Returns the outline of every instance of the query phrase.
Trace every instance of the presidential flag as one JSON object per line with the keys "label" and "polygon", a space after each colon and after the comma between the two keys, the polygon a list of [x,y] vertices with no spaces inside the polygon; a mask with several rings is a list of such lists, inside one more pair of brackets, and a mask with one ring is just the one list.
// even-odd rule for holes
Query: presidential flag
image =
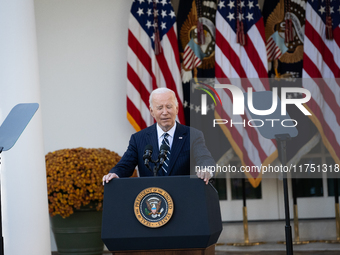
{"label": "presidential flag", "polygon": [[[302,87],[302,82],[301,78],[302,76],[303,54],[304,42],[305,12],[306,5],[304,1],[278,0],[265,0],[262,13],[264,21],[269,74],[271,87],[276,87],[280,90],[281,87]],[[309,152],[320,140],[320,136],[315,126],[308,117],[303,114],[295,105],[287,105],[287,112],[291,118],[298,121],[297,130],[298,128],[298,135],[287,142],[287,148],[286,153],[288,165],[296,165],[300,161],[301,157]],[[298,93],[289,93],[288,98],[300,98],[302,95]],[[288,41],[286,37],[288,29],[294,36]],[[287,26],[290,22],[291,26]]]}
{"label": "presidential flag", "polygon": [[[271,90],[267,79],[257,79],[268,77],[266,46],[264,24],[259,6],[257,0],[246,0],[242,1],[238,0],[230,0],[226,1],[219,1],[216,17],[216,24],[215,73],[217,81],[235,85],[247,92],[247,87],[252,87],[254,91],[262,91]],[[277,156],[276,142],[265,138],[255,128],[240,124],[230,126],[230,120],[239,123],[247,123],[250,118],[249,114],[232,116],[232,100],[230,92],[224,89],[221,96],[223,104],[223,107],[216,108],[216,117],[220,119],[224,119],[228,120],[228,124],[223,126],[223,130],[241,161],[244,166],[257,166],[266,165],[272,162]],[[257,172],[251,172],[246,174],[250,182],[254,187],[258,186],[261,180],[261,175]]]}
{"label": "presidential flag", "polygon": [[312,114],[311,119],[319,130],[324,144],[337,164],[340,164],[340,68],[340,2],[327,0],[323,1],[313,0],[308,0],[306,7],[305,36],[303,62],[303,86],[311,92],[311,100],[306,104]]}
{"label": "presidential flag", "polygon": [[135,0],[132,5],[129,20],[128,40],[127,87],[127,117],[130,122],[137,131],[141,130],[154,123],[154,120],[150,114],[149,109],[149,96],[152,90],[161,87],[166,87],[173,90],[176,94],[179,105],[178,121],[184,125],[183,100],[182,83],[181,83],[179,54],[177,42],[176,17],[170,0]]}

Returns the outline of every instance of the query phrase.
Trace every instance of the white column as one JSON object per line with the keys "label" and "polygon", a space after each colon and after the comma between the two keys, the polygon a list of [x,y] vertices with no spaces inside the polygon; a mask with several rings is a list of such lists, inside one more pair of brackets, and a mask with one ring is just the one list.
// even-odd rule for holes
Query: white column
{"label": "white column", "polygon": [[[3,235],[6,255],[17,255],[21,254],[30,255],[51,255],[47,192],[43,143],[42,117],[41,113],[42,109],[41,104],[39,109],[17,142],[11,150],[2,153],[1,186]],[[0,5],[0,122],[2,123],[12,107],[19,103],[28,103],[35,102],[40,103],[40,94],[35,20],[33,0],[1,0]]]}

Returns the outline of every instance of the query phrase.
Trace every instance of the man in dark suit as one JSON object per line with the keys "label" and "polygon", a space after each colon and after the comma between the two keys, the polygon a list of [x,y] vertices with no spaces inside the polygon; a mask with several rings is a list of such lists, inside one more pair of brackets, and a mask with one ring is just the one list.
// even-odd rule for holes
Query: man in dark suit
{"label": "man in dark suit", "polygon": [[122,158],[115,167],[110,170],[110,173],[103,177],[103,184],[109,182],[112,178],[126,177],[130,177],[138,164],[139,176],[151,176],[154,174],[145,166],[143,156],[146,145],[151,145],[153,149],[153,160],[157,160],[161,144],[165,144],[171,148],[162,167],[158,170],[157,175],[161,176],[174,175],[190,175],[190,167],[196,166],[203,167],[205,171],[196,171],[198,177],[204,180],[207,184],[212,175],[209,171],[206,171],[208,166],[215,166],[215,162],[205,145],[203,134],[201,131],[180,124],[175,120],[178,113],[178,103],[175,94],[172,90],[165,88],[160,88],[153,91],[150,95],[150,113],[155,119],[157,123],[132,135],[127,149]]}

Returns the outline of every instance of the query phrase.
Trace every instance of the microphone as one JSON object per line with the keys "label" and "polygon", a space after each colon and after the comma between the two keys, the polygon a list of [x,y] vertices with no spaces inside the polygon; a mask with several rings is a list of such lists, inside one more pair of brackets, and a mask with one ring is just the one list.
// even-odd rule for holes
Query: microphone
{"label": "microphone", "polygon": [[146,166],[149,166],[149,161],[151,160],[151,156],[153,151],[153,146],[149,144],[150,145],[146,145],[144,149],[144,153],[143,157],[144,163]]}
{"label": "microphone", "polygon": [[168,152],[170,149],[168,145],[164,144],[163,143],[160,147],[160,153],[158,157],[160,162],[160,165],[162,165],[166,159],[167,157]]}

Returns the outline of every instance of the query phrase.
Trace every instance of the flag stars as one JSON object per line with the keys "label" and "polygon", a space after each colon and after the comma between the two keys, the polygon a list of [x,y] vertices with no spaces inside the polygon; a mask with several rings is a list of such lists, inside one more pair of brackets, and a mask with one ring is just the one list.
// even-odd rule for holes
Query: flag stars
{"label": "flag stars", "polygon": [[230,1],[228,5],[231,10],[233,7],[235,7],[234,3],[236,3],[234,1]]}
{"label": "flag stars", "polygon": [[330,8],[330,14],[334,13],[334,7],[332,5]]}
{"label": "flag stars", "polygon": [[340,5],[339,8],[337,11],[340,13]]}
{"label": "flag stars", "polygon": [[143,9],[142,8],[138,8],[137,14],[140,16],[144,14]]}
{"label": "flag stars", "polygon": [[141,4],[145,1],[143,0],[138,0],[140,5]]}
{"label": "flag stars", "polygon": [[249,1],[248,6],[249,10],[252,10],[250,9],[254,7],[253,1]]}
{"label": "flag stars", "polygon": [[152,9],[148,9],[147,14],[148,16],[152,15]]}
{"label": "flag stars", "polygon": [[148,4],[151,4],[153,0],[148,0]]}
{"label": "flag stars", "polygon": [[254,19],[253,16],[254,13],[252,13],[248,12],[248,15],[246,17],[248,20],[249,21]]}
{"label": "flag stars", "polygon": [[158,17],[159,13],[158,15],[158,10],[156,10],[158,9],[154,10],[154,17]]}
{"label": "flag stars", "polygon": [[220,1],[218,5],[221,10],[223,7],[225,7],[224,2],[226,1]]}
{"label": "flag stars", "polygon": [[214,110],[215,108],[215,104],[213,102],[211,105],[211,110]]}
{"label": "flag stars", "polygon": [[319,10],[319,11],[321,14],[322,16],[325,11],[325,7],[323,6],[321,6]]}
{"label": "flag stars", "polygon": [[150,20],[148,20],[146,24],[146,25],[148,28],[149,29],[152,25]]}
{"label": "flag stars", "polygon": [[227,4],[230,9],[234,8],[235,6],[235,2],[234,1],[230,1],[229,4]]}
{"label": "flag stars", "polygon": [[155,36],[154,32],[153,35],[152,34],[151,38],[154,42]]}
{"label": "flag stars", "polygon": [[161,3],[163,6],[167,4],[167,1],[166,0],[162,0]]}
{"label": "flag stars", "polygon": [[230,13],[229,11],[229,15],[227,17],[229,20],[229,22],[234,19],[235,19],[234,14],[235,13]]}
{"label": "flag stars", "polygon": [[161,23],[161,29],[166,29],[166,23],[162,22]]}
{"label": "flag stars", "polygon": [[194,110],[194,104],[191,103],[190,106],[190,110]]}
{"label": "flag stars", "polygon": [[183,104],[183,107],[186,108],[188,107],[188,102],[185,100]]}
{"label": "flag stars", "polygon": [[172,17],[170,18],[173,18],[175,17],[175,13],[172,9],[169,15]]}
{"label": "flag stars", "polygon": [[244,13],[239,13],[238,18],[240,21],[243,20],[244,20]]}
{"label": "flag stars", "polygon": [[165,18],[163,17],[167,16],[165,9],[164,11],[163,9],[161,14],[162,18]]}
{"label": "flag stars", "polygon": [[245,7],[244,1],[241,1],[241,8]]}

